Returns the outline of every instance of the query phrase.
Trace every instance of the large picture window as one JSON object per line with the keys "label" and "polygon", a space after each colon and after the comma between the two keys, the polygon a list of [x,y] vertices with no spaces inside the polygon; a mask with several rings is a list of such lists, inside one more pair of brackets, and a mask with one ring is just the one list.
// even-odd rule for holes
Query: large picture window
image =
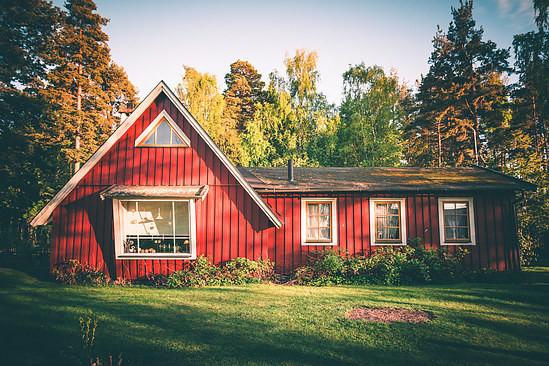
{"label": "large picture window", "polygon": [[402,245],[406,244],[406,227],[404,203],[405,199],[370,199],[370,236],[372,245]]}
{"label": "large picture window", "polygon": [[194,225],[194,200],[121,200],[118,205],[119,209],[119,246],[117,251],[118,257],[168,257],[172,256],[183,257],[194,257],[195,253]]}
{"label": "large picture window", "polygon": [[475,244],[474,217],[473,206],[473,202],[472,198],[439,198],[439,220],[441,244],[446,245],[458,245],[467,244],[471,245]]}
{"label": "large picture window", "polygon": [[314,198],[302,199],[301,213],[302,231],[302,245],[335,245],[336,216],[335,212],[336,204],[336,199]]}

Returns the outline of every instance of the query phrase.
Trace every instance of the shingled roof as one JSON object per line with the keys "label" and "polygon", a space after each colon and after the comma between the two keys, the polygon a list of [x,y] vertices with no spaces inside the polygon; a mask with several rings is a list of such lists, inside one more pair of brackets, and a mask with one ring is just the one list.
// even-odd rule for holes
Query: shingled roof
{"label": "shingled roof", "polygon": [[445,168],[377,167],[294,167],[294,182],[288,180],[288,171],[286,167],[244,167],[238,169],[251,186],[258,192],[340,192],[357,191],[380,192],[403,191],[423,192],[430,191],[456,191],[499,190],[513,191],[524,190],[535,190],[536,186],[527,182],[489,169],[478,167]]}

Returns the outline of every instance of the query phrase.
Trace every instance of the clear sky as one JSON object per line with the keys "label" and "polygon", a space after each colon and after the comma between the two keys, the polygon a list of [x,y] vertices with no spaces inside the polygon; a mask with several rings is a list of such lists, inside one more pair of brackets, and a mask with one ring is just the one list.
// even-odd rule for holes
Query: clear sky
{"label": "clear sky", "polygon": [[[310,1],[286,0],[265,1],[255,0],[210,1],[190,0],[96,0],[99,14],[111,20],[105,30],[110,38],[109,44],[114,61],[126,69],[131,82],[138,88],[142,98],[162,79],[173,89],[180,81],[186,65],[216,75],[221,91],[225,88],[223,79],[231,63],[238,59],[247,60],[262,74],[265,81],[274,69],[284,73],[283,60],[286,54],[293,55],[298,48],[317,51],[319,56],[318,67],[321,79],[319,87],[332,103],[340,104],[342,89],[342,73],[352,64],[381,65],[387,73],[391,68],[395,68],[401,79],[411,85],[428,70],[428,58],[432,50],[431,42],[439,24],[445,32],[451,20],[450,7],[459,7],[459,0],[377,0],[373,1],[325,0]],[[484,30],[484,39],[493,40],[500,47],[511,47],[513,35],[534,29],[532,0],[477,0],[474,4],[473,17]],[[57,5],[63,4],[61,0],[56,0]]]}

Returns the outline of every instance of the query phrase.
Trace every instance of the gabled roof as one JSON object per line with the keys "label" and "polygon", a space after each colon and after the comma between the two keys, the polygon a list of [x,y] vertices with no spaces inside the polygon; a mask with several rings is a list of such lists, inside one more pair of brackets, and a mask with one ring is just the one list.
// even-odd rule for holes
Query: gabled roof
{"label": "gabled roof", "polygon": [[478,167],[445,168],[379,167],[324,167],[320,168],[312,167],[294,167],[294,182],[288,181],[286,167],[252,167],[248,168],[238,168],[253,188],[260,192],[351,192],[355,191],[382,192],[408,191],[415,192],[440,191],[449,191],[506,190],[510,191],[525,190],[535,190],[537,186],[524,181],[489,169]]}
{"label": "gabled roof", "polygon": [[71,178],[65,185],[43,209],[38,214],[31,222],[31,226],[43,225],[47,223],[53,211],[70,193],[94,166],[127,131],[156,98],[163,92],[168,98],[184,116],[191,126],[212,150],[237,181],[245,190],[273,224],[278,228],[284,224],[251,186],[227,157],[212,140],[207,133],[164,82],[160,81],[158,85],[154,88],[132,113],[105,142],[83,166]]}

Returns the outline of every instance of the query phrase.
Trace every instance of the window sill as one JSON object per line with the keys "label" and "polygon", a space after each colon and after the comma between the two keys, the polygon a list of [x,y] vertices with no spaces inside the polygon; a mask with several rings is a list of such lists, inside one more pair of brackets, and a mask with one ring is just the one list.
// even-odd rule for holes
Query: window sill
{"label": "window sill", "polygon": [[401,242],[393,243],[395,242],[376,242],[371,244],[373,245],[371,246],[406,246],[406,244]]}
{"label": "window sill", "polygon": [[475,244],[476,243],[468,242],[442,242],[441,245],[450,246],[459,246],[463,245],[468,246],[474,246]]}
{"label": "window sill", "polygon": [[188,260],[196,259],[196,257],[189,254],[165,254],[151,253],[149,254],[125,254],[117,255],[115,259],[135,259],[133,260],[144,259],[152,260],[159,259],[190,259]]}
{"label": "window sill", "polygon": [[303,246],[335,246],[338,244],[334,242],[304,242],[300,244]]}

